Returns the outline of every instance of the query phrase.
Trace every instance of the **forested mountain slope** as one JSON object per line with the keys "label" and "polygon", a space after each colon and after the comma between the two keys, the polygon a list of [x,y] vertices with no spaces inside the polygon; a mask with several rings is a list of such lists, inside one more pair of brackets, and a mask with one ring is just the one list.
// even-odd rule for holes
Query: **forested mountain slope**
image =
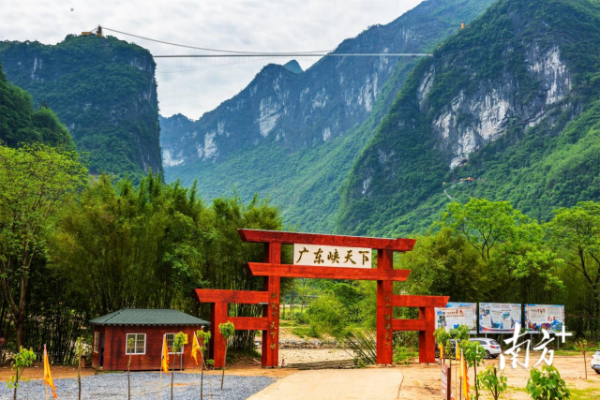
{"label": "forested mountain slope", "polygon": [[373,233],[394,235],[423,230],[450,199],[465,200],[470,196],[509,201],[530,216],[545,220],[557,206],[571,206],[581,200],[600,200],[600,2],[587,0],[501,0],[435,51],[433,58],[421,61],[411,74],[368,146],[355,164],[345,185],[336,228],[341,232],[357,234]]}
{"label": "forested mountain slope", "polygon": [[14,147],[25,144],[40,143],[69,149],[74,147],[73,142],[68,130],[58,119],[51,109],[42,104],[36,111],[33,107],[30,94],[20,88],[9,83],[0,65],[0,145]]}
{"label": "forested mountain slope", "polygon": [[150,168],[156,172],[162,171],[159,140],[158,105],[154,75],[155,64],[149,52],[140,47],[112,37],[84,36],[68,35],[64,41],[55,45],[45,45],[38,42],[0,42],[0,58],[9,81],[31,92],[35,106],[45,102],[68,128],[80,152],[89,152],[90,172],[94,174],[105,172],[121,176],[128,174],[138,180]]}
{"label": "forested mountain slope", "polygon": [[[161,119],[161,143],[166,177],[168,181],[179,179],[187,186],[197,179],[200,192],[209,199],[235,191],[246,200],[254,194],[271,197],[274,204],[281,208],[286,221],[308,231],[327,231],[333,229],[334,218],[339,202],[339,190],[345,177],[412,69],[419,59],[390,57],[331,57],[322,59],[306,71],[272,64],[265,67],[243,91],[197,121],[192,121],[181,115]],[[483,12],[492,0],[429,0],[387,25],[373,26],[355,38],[346,40],[336,49],[335,53],[414,53],[431,52],[442,40],[458,30],[461,22],[467,22]]]}

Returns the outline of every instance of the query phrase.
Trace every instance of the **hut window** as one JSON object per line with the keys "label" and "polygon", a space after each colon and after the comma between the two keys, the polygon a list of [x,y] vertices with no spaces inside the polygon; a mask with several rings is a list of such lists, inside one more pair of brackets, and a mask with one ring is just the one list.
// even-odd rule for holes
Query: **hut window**
{"label": "hut window", "polygon": [[182,354],[184,350],[184,346],[182,345],[179,352],[174,352],[173,350],[173,346],[175,338],[176,333],[167,333],[166,336],[166,340],[168,348],[169,353],[172,354]]}
{"label": "hut window", "polygon": [[[141,334],[131,333],[126,335],[126,355],[133,354],[145,354],[146,348],[146,334]],[[130,347],[129,343],[130,339],[133,339],[133,343]]]}
{"label": "hut window", "polygon": [[96,331],[94,333],[94,345],[93,350],[96,354],[97,353],[99,352],[99,348],[100,342],[99,344],[100,338],[100,332]]}

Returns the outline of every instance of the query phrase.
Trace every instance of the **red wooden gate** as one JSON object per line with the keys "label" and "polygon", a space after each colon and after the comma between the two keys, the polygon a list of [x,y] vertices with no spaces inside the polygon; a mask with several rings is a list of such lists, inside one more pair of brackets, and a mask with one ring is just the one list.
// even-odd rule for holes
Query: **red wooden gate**
{"label": "red wooden gate", "polygon": [[[377,364],[392,364],[393,346],[393,331],[419,331],[419,358],[421,363],[434,363],[435,353],[433,333],[434,329],[434,307],[446,307],[449,297],[423,296],[401,296],[393,294],[393,281],[406,281],[410,270],[393,270],[393,253],[411,251],[415,243],[414,239],[388,239],[257,230],[240,229],[239,234],[244,242],[265,243],[265,258],[263,263],[249,263],[247,267],[252,275],[265,277],[264,291],[235,291],[229,290],[195,289],[199,302],[212,303],[211,316],[211,329],[213,337],[211,344],[211,354],[217,367],[222,367],[226,342],[218,330],[218,324],[231,320],[238,330],[262,330],[262,367],[277,367],[279,362],[279,333],[280,277],[332,279],[369,280],[377,281]],[[296,244],[366,248],[377,250],[377,268],[355,268],[281,264],[281,244]],[[263,317],[228,317],[227,310],[229,303],[252,304],[264,304]],[[415,320],[393,320],[393,307],[419,307],[419,318]]]}

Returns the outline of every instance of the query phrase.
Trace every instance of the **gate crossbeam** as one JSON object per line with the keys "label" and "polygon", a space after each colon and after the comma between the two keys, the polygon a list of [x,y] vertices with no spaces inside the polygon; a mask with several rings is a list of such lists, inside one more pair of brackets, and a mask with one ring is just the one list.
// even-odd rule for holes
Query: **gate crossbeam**
{"label": "gate crossbeam", "polygon": [[[393,265],[393,252],[404,252],[413,250],[415,239],[390,239],[327,235],[258,230],[240,229],[238,232],[243,242],[265,243],[265,255],[263,263],[251,262],[246,265],[251,275],[264,277],[264,291],[245,291],[197,289],[196,293],[200,302],[211,303],[211,328],[214,339],[211,343],[211,351],[216,367],[222,367],[226,343],[223,337],[218,331],[218,324],[231,320],[239,330],[262,330],[262,367],[278,367],[279,347],[280,281],[281,277],[333,279],[373,280],[377,282],[377,363],[389,365],[393,363],[393,331],[419,331],[419,361],[423,363],[435,363],[435,345],[433,334],[435,323],[435,307],[445,307],[450,297],[434,296],[409,296],[393,294],[393,281],[406,281],[410,270],[394,270]],[[281,264],[281,244],[296,244],[369,248],[377,251],[377,268],[358,268],[294,265]],[[263,317],[228,317],[228,304],[248,304],[263,304]],[[393,307],[419,307],[419,318],[411,320],[393,319]]]}

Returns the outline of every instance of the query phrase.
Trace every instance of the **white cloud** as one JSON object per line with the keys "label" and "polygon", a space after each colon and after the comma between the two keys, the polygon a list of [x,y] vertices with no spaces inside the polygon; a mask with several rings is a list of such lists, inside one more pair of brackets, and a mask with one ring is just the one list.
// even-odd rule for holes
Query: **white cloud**
{"label": "white cloud", "polygon": [[[0,40],[36,40],[48,44],[56,44],[68,34],[89,30],[98,24],[121,31],[171,42],[203,47],[252,51],[300,51],[333,49],[344,39],[355,36],[371,25],[389,23],[422,0],[199,0],[193,1],[171,0],[119,0],[0,0]],[[281,58],[266,60],[237,58],[233,59],[157,59],[157,79],[161,115],[168,116],[179,112],[195,120],[243,89],[263,66],[270,62],[282,64],[290,60]],[[148,49],[154,54],[193,54],[198,52],[113,34],[121,39],[134,42]],[[297,59],[305,70],[317,59]]]}

